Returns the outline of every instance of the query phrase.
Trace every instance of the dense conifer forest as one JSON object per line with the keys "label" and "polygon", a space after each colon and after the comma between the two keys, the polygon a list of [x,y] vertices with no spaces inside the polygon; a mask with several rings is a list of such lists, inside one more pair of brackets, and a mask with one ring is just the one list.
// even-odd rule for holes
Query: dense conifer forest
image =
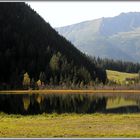
{"label": "dense conifer forest", "polygon": [[106,73],[104,69],[98,67],[82,53],[77,49],[68,41],[63,37],[58,34],[49,24],[32,9],[26,4],[22,2],[6,3],[2,2],[4,3],[0,3],[0,68],[0,74],[1,72],[0,81],[1,89],[17,89],[30,86],[34,88],[35,87],[41,85],[61,85],[65,86],[74,85],[79,85],[88,84],[96,80],[105,83],[106,79]]}
{"label": "dense conifer forest", "polygon": [[90,58],[92,62],[97,66],[101,68],[103,67],[105,69],[118,71],[122,72],[133,73],[139,73],[140,71],[140,64],[138,63],[131,62],[119,60],[115,60],[106,58],[105,59],[101,58],[97,57],[99,58],[93,57],[89,57],[89,60]]}

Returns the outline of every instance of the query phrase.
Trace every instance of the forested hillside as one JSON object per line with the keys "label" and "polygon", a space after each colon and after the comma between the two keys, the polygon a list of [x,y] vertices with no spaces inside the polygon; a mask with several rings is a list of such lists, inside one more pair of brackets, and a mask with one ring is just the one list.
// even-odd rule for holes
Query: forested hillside
{"label": "forested hillside", "polygon": [[10,3],[6,3],[2,2],[4,3],[0,3],[0,68],[0,74],[1,72],[0,81],[1,90],[5,88],[7,89],[20,88],[24,86],[39,84],[58,85],[69,85],[73,84],[74,85],[79,84],[77,85],[83,84],[87,84],[97,79],[101,82],[105,82],[106,78],[106,72],[102,69],[99,68],[82,53],[77,49],[68,41],[63,37],[58,34],[49,24],[45,22],[43,18],[41,17],[25,3],[18,2]]}

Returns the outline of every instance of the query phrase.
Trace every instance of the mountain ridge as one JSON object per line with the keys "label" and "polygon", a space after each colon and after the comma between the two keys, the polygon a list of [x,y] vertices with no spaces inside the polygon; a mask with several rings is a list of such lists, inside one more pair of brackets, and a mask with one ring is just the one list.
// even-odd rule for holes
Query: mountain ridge
{"label": "mountain ridge", "polygon": [[[98,57],[98,56],[103,58],[105,57],[110,58],[111,52],[113,53],[114,50],[113,45],[116,49],[116,51],[118,50],[122,55],[117,56],[117,54],[113,56],[115,60],[118,56],[118,60],[120,58],[125,61],[127,61],[140,62],[139,57],[136,51],[134,51],[135,50],[139,50],[139,46],[135,44],[140,44],[139,43],[139,39],[138,39],[140,32],[139,28],[140,26],[140,12],[130,12],[128,13],[122,13],[117,16],[113,17],[105,18],[101,18],[93,20],[86,21],[81,23],[74,24],[71,26],[65,26],[60,28],[56,28],[59,34],[63,35],[65,37],[69,40],[79,49],[83,52],[89,55]],[[130,47],[131,43],[134,47],[134,49],[132,53],[137,55],[132,56],[129,52]],[[137,38],[131,35],[129,40],[127,33],[129,33],[129,32],[133,33],[137,32]],[[123,47],[123,43],[121,45],[120,42],[123,42],[123,38],[127,38],[127,40],[125,39],[127,46]],[[118,42],[116,41],[114,40],[118,40]],[[121,47],[119,47],[120,44]],[[117,39],[120,38],[119,40]]]}

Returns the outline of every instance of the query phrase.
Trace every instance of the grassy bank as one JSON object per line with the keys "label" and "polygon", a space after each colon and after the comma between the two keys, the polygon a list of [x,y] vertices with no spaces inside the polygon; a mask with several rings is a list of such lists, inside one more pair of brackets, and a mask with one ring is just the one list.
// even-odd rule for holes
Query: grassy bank
{"label": "grassy bank", "polygon": [[12,115],[0,114],[0,137],[140,137],[140,115],[138,114],[128,114],[124,115],[110,114],[95,114],[87,115],[79,114],[81,115],[75,114],[64,114],[60,115],[56,114],[52,114],[46,115],[48,114],[30,116]]}

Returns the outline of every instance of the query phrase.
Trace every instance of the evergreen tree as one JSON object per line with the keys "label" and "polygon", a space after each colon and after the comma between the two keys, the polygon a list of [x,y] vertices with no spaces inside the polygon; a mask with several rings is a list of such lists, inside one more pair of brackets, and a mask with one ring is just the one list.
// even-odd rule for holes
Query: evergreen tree
{"label": "evergreen tree", "polygon": [[32,78],[31,81],[31,88],[34,89],[35,89],[36,84],[34,78]]}
{"label": "evergreen tree", "polygon": [[55,72],[59,70],[59,67],[61,54],[58,52],[58,53],[53,55],[50,61],[50,66],[53,72],[54,71]]}
{"label": "evergreen tree", "polygon": [[41,86],[43,82],[44,84],[46,80],[46,74],[43,72],[41,72],[39,76],[40,82],[41,80]]}
{"label": "evergreen tree", "polygon": [[50,85],[53,85],[54,84],[53,79],[51,76],[50,81]]}

